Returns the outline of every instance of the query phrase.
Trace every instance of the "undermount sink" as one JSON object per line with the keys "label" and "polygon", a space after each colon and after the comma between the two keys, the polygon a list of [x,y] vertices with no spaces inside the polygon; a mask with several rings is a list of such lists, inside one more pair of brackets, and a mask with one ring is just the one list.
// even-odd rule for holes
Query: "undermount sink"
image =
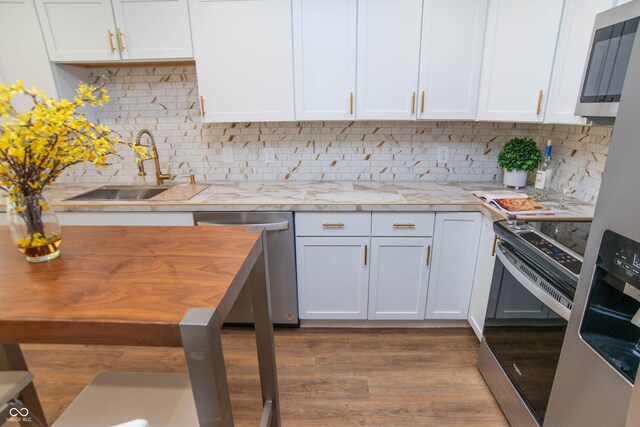
{"label": "undermount sink", "polygon": [[67,201],[118,200],[128,201],[129,200],[147,200],[169,189],[169,186],[161,185],[110,185],[100,187],[77,196],[66,199]]}

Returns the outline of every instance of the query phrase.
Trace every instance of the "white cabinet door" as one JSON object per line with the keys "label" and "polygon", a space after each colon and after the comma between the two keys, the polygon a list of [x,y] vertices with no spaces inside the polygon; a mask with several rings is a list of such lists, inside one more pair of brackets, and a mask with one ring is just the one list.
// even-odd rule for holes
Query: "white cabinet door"
{"label": "white cabinet door", "polygon": [[114,13],[117,26],[122,41],[121,50],[122,59],[140,60],[145,59],[180,59],[192,57],[191,35],[188,8],[188,0],[112,0]]}
{"label": "white cabinet door", "polygon": [[462,212],[460,213],[437,213],[433,243],[433,261],[427,300],[426,319],[467,319],[469,305],[475,270],[482,219],[482,214],[474,212]]}
{"label": "white cabinet door", "polygon": [[304,319],[367,319],[367,310],[369,273],[369,255],[367,250],[369,243],[369,237],[301,237],[296,239],[299,308],[299,318]]}
{"label": "white cabinet door", "polygon": [[[57,92],[53,72],[47,56],[46,46],[42,36],[35,8],[31,0],[0,0],[0,74],[2,78],[2,82],[8,85],[14,83],[19,79],[23,81],[25,86],[29,88],[33,86],[45,92],[48,97],[57,98]],[[21,111],[28,109],[33,103],[26,98],[14,103],[14,107]]]}
{"label": "white cabinet door", "polygon": [[194,226],[192,212],[85,212],[57,212],[56,214],[61,225],[102,225],[125,226]]}
{"label": "white cabinet door", "polygon": [[483,120],[539,122],[544,115],[545,98],[549,84],[563,4],[563,0],[490,0],[486,29],[477,119]]}
{"label": "white cabinet door", "polygon": [[545,117],[545,123],[586,124],[586,118],[573,115],[579,95],[581,82],[586,63],[595,17],[599,13],[612,7],[614,2],[610,0],[566,0],[563,13],[554,65]]}
{"label": "white cabinet door", "polygon": [[340,120],[353,119],[355,115],[354,96],[356,80],[356,46],[357,0],[293,0],[293,25],[296,115],[296,120]]}
{"label": "white cabinet door", "polygon": [[358,119],[414,119],[417,103],[417,94],[422,6],[422,0],[359,0],[358,5],[358,35],[356,113]]}
{"label": "white cabinet door", "polygon": [[424,319],[429,275],[428,258],[430,254],[431,238],[391,238],[373,238],[371,244],[372,249],[371,258],[371,273],[369,293],[368,320],[405,320]]}
{"label": "white cabinet door", "polygon": [[292,41],[291,0],[191,0],[190,7],[199,90],[201,95],[205,122],[235,122],[294,120]]}
{"label": "white cabinet door", "polygon": [[483,218],[474,278],[469,311],[468,321],[479,339],[481,339],[488,303],[495,260],[495,254],[497,238],[493,230],[493,221],[488,217]]}
{"label": "white cabinet door", "polygon": [[114,19],[110,0],[35,0],[41,27],[45,39],[50,60],[61,62],[119,60],[120,56]]}
{"label": "white cabinet door", "polygon": [[484,34],[488,0],[424,0],[420,63],[418,119],[475,119],[476,115]]}

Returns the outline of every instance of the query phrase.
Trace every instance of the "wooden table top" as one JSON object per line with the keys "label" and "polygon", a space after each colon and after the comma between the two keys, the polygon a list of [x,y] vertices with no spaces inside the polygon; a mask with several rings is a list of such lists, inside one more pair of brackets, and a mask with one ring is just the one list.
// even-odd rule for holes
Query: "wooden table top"
{"label": "wooden table top", "polygon": [[0,227],[0,342],[10,342],[180,346],[179,323],[190,307],[216,307],[222,320],[228,314],[262,248],[260,234],[238,227],[163,227],[65,226],[62,230],[61,256],[56,260],[37,264],[28,263],[11,241],[7,227]]}

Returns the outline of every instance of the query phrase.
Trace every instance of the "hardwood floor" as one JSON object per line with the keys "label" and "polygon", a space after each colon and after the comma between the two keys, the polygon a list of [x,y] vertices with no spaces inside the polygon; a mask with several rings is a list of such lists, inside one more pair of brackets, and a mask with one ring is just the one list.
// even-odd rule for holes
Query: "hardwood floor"
{"label": "hardwood floor", "polygon": [[[509,426],[475,365],[478,342],[471,329],[275,329],[282,421],[285,426]],[[50,422],[55,420],[96,373],[106,370],[148,372],[186,372],[182,349],[163,348],[85,346],[22,345],[28,365],[35,375],[35,384]],[[236,426],[258,425],[260,412],[259,382],[253,331],[246,329],[226,329],[222,335]]]}

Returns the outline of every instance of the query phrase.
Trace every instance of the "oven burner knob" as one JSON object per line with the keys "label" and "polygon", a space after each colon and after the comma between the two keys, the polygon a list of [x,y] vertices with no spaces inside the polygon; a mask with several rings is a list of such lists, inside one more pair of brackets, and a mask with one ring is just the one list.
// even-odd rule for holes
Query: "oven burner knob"
{"label": "oven burner knob", "polygon": [[523,230],[525,229],[527,224],[526,221],[520,220],[516,220],[514,224],[515,229],[518,230]]}

